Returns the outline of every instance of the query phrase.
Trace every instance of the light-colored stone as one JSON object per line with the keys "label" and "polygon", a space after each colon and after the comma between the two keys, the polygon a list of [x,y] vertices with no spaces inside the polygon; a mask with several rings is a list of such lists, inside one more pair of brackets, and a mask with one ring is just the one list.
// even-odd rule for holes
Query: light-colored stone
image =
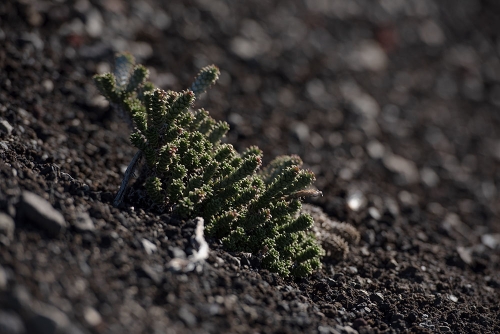
{"label": "light-colored stone", "polygon": [[52,236],[57,236],[66,226],[65,220],[61,213],[54,209],[52,205],[48,201],[37,195],[28,191],[24,191],[21,196],[19,213],[26,219],[42,228]]}
{"label": "light-colored stone", "polygon": [[6,236],[8,240],[12,240],[14,234],[15,226],[14,220],[8,215],[4,213],[0,212],[0,235]]}
{"label": "light-colored stone", "polygon": [[0,120],[0,131],[7,133],[7,135],[10,135],[12,133],[13,129],[12,125],[10,125],[10,123],[5,120]]}

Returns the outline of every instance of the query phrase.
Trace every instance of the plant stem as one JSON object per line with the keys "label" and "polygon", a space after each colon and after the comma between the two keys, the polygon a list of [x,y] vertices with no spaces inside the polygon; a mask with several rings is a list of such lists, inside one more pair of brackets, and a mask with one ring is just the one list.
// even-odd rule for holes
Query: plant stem
{"label": "plant stem", "polygon": [[116,207],[118,207],[122,204],[123,200],[127,187],[130,178],[133,174],[133,172],[142,155],[142,151],[138,150],[130,163],[127,168],[120,186],[120,188],[114,200],[113,205]]}

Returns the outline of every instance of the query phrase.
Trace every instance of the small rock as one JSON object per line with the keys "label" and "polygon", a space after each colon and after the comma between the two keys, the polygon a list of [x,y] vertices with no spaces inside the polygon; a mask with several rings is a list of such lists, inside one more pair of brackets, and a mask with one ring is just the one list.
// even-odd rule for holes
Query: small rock
{"label": "small rock", "polygon": [[354,111],[362,115],[368,119],[372,119],[376,117],[380,112],[380,107],[376,99],[367,93],[359,86],[353,81],[347,81],[343,82],[340,86],[340,91],[343,96],[351,105]]}
{"label": "small rock", "polygon": [[438,184],[440,180],[438,175],[437,174],[433,169],[426,167],[425,167],[421,169],[420,175],[421,179],[424,184],[429,187],[434,187]]}
{"label": "small rock", "polygon": [[183,250],[178,247],[169,247],[168,249],[171,257],[174,258],[182,259],[186,259],[186,254]]}
{"label": "small rock", "polygon": [[470,249],[459,246],[458,248],[457,246],[457,252],[460,258],[465,264],[470,265],[474,262],[473,261]]}
{"label": "small rock", "polygon": [[46,91],[47,92],[52,92],[54,88],[54,83],[50,79],[46,79],[42,81],[42,85]]}
{"label": "small rock", "polygon": [[353,327],[357,330],[361,327],[367,326],[368,324],[366,320],[362,318],[357,318],[359,319],[354,320],[353,325]]}
{"label": "small rock", "polygon": [[[0,266],[0,291],[4,291],[7,287],[8,280],[7,275],[7,274],[2,266]],[[1,330],[0,332],[1,334]]]}
{"label": "small rock", "polygon": [[381,215],[378,209],[374,207],[370,207],[368,210],[369,215],[374,219],[376,220],[380,220],[381,216]]}
{"label": "small rock", "polygon": [[102,321],[101,315],[95,309],[91,307],[86,307],[83,314],[85,320],[90,326],[94,327],[100,324]]}
{"label": "small rock", "polygon": [[28,42],[32,44],[38,51],[43,50],[44,46],[44,42],[43,41],[38,34],[33,32],[33,33],[24,32],[21,36],[21,40],[24,42]]}
{"label": "small rock", "polygon": [[366,204],[366,199],[363,194],[360,190],[355,190],[348,195],[347,200],[347,204],[349,208],[353,211],[357,211],[363,208]]}
{"label": "small rock", "polygon": [[370,300],[377,303],[380,303],[384,301],[384,298],[382,293],[372,293],[370,296]]}
{"label": "small rock", "polygon": [[411,184],[417,182],[419,178],[419,172],[414,162],[406,159],[400,156],[392,154],[386,154],[383,159],[383,163],[386,168],[391,171],[398,174],[402,177],[402,181],[407,184]]}
{"label": "small rock", "polygon": [[442,44],[445,40],[445,36],[441,28],[436,22],[432,20],[428,20],[421,24],[419,28],[419,34],[422,41],[427,44],[431,46],[438,46]]}
{"label": "small rock", "polygon": [[94,38],[99,37],[102,33],[104,25],[104,22],[101,14],[97,9],[93,9],[87,14],[87,18],[85,28],[86,31],[89,36]]}
{"label": "small rock", "polygon": [[0,236],[5,236],[9,241],[12,240],[14,234],[15,226],[14,220],[8,215],[0,212]]}
{"label": "small rock", "polygon": [[485,234],[481,236],[481,242],[486,246],[492,249],[496,249],[500,244],[500,233],[498,234]]}
{"label": "small rock", "polygon": [[144,238],[141,241],[142,244],[147,254],[150,255],[155,252],[157,251],[157,246],[148,240]]}
{"label": "small rock", "polygon": [[61,333],[67,332],[67,331],[71,326],[70,320],[68,318],[65,314],[56,308],[50,305],[42,303],[37,303],[32,309],[33,313],[32,316],[25,318],[25,324],[28,330],[27,332],[30,333],[44,334]]}
{"label": "small rock", "polygon": [[335,328],[338,332],[346,334],[358,334],[358,331],[353,328],[350,326],[345,326],[337,325]]}
{"label": "small rock", "polygon": [[196,317],[189,311],[187,307],[181,307],[178,312],[178,315],[181,320],[188,326],[192,326],[196,325],[197,321]]}
{"label": "small rock", "polygon": [[237,267],[240,267],[241,265],[241,260],[236,257],[232,256],[228,254],[227,254],[225,258],[226,262]]}
{"label": "small rock", "polygon": [[458,297],[455,296],[451,294],[449,294],[448,297],[448,299],[455,303],[458,302]]}
{"label": "small rock", "polygon": [[308,126],[304,123],[300,122],[293,124],[292,130],[295,135],[299,140],[302,144],[304,144],[308,142],[309,138],[309,130]]}
{"label": "small rock", "polygon": [[386,267],[389,269],[394,269],[398,268],[399,265],[395,259],[391,259],[388,263]]}
{"label": "small rock", "polygon": [[0,333],[9,334],[21,334],[26,333],[26,331],[23,323],[19,316],[15,313],[7,311],[0,311]]}
{"label": "small rock", "polygon": [[76,219],[75,224],[74,224],[77,229],[81,231],[91,231],[95,230],[95,227],[93,222],[91,218],[87,212],[80,212],[79,214],[78,212]]}
{"label": "small rock", "polygon": [[7,133],[7,135],[10,135],[12,133],[13,129],[13,127],[5,120],[1,120],[0,123],[0,131]]}
{"label": "small rock", "polygon": [[318,333],[321,334],[334,334],[339,333],[336,329],[330,326],[318,326]]}
{"label": "small rock", "polygon": [[33,223],[34,223],[45,230],[52,236],[56,236],[66,227],[66,223],[61,213],[54,209],[50,203],[41,197],[33,193],[26,191],[22,193],[21,199],[19,204],[20,208],[19,213]]}
{"label": "small rock", "polygon": [[379,142],[375,140],[373,140],[368,143],[366,148],[369,156],[373,159],[379,159],[383,157],[385,149],[383,145]]}
{"label": "small rock", "polygon": [[361,71],[365,70],[374,71],[380,71],[386,68],[388,62],[388,58],[385,52],[380,45],[376,41],[372,40],[365,40],[358,43],[356,48],[351,54],[348,61],[350,66],[353,70]]}
{"label": "small rock", "polygon": [[150,266],[146,264],[143,264],[141,267],[142,272],[148,277],[156,284],[158,285],[159,284],[162,282],[162,274],[159,272],[155,270]]}

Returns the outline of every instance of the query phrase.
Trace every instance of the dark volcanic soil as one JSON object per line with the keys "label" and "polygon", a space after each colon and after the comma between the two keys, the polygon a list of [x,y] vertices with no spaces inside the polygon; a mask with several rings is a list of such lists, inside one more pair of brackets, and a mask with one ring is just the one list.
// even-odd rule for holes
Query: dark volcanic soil
{"label": "dark volcanic soil", "polygon": [[[172,1],[80,0],[76,1],[5,0],[0,3],[0,333],[392,333],[409,332],[500,333],[500,67],[500,5],[497,0],[415,1],[228,1],[220,0]],[[179,90],[188,87],[200,67],[213,63],[222,69],[221,81],[197,103],[233,125],[227,140],[239,149],[256,144],[264,150],[266,162],[276,155],[297,153],[317,175],[316,185],[325,195],[316,201],[332,218],[353,223],[363,235],[361,241],[341,263],[324,263],[324,269],[303,280],[283,279],[257,267],[244,254],[228,254],[212,239],[209,261],[192,272],[178,274],[166,265],[172,258],[191,254],[194,222],[180,222],[141,207],[129,197],[121,209],[111,205],[127,164],[135,153],[128,140],[129,131],[92,86],[92,74],[108,71],[114,52],[128,50],[151,69],[152,80],[162,88]]]}

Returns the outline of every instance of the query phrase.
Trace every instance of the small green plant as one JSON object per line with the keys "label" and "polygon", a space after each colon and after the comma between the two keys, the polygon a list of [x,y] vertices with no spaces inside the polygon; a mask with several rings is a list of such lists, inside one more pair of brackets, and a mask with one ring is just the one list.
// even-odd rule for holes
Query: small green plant
{"label": "small green plant", "polygon": [[312,231],[313,219],[308,213],[301,213],[301,198],[318,192],[308,189],[316,178],[312,172],[301,168],[302,162],[298,155],[276,157],[266,168],[262,168],[262,151],[254,145],[240,154],[231,145],[220,142],[230,128],[227,122],[214,120],[205,109],[191,111],[195,98],[218,80],[219,70],[214,66],[207,66],[201,70],[190,89],[180,92],[166,91],[156,88],[148,81],[148,71],[143,65],[135,65],[133,57],[124,53],[116,58],[115,74],[109,73],[95,76],[94,81],[101,93],[130,120],[134,128],[129,140],[145,156],[144,180],[147,193],[154,203],[162,208],[171,209],[173,214],[183,218],[201,216],[206,220],[206,235],[220,239],[228,250],[262,254],[262,266],[283,276],[302,277],[321,267],[320,259],[324,252]]}

